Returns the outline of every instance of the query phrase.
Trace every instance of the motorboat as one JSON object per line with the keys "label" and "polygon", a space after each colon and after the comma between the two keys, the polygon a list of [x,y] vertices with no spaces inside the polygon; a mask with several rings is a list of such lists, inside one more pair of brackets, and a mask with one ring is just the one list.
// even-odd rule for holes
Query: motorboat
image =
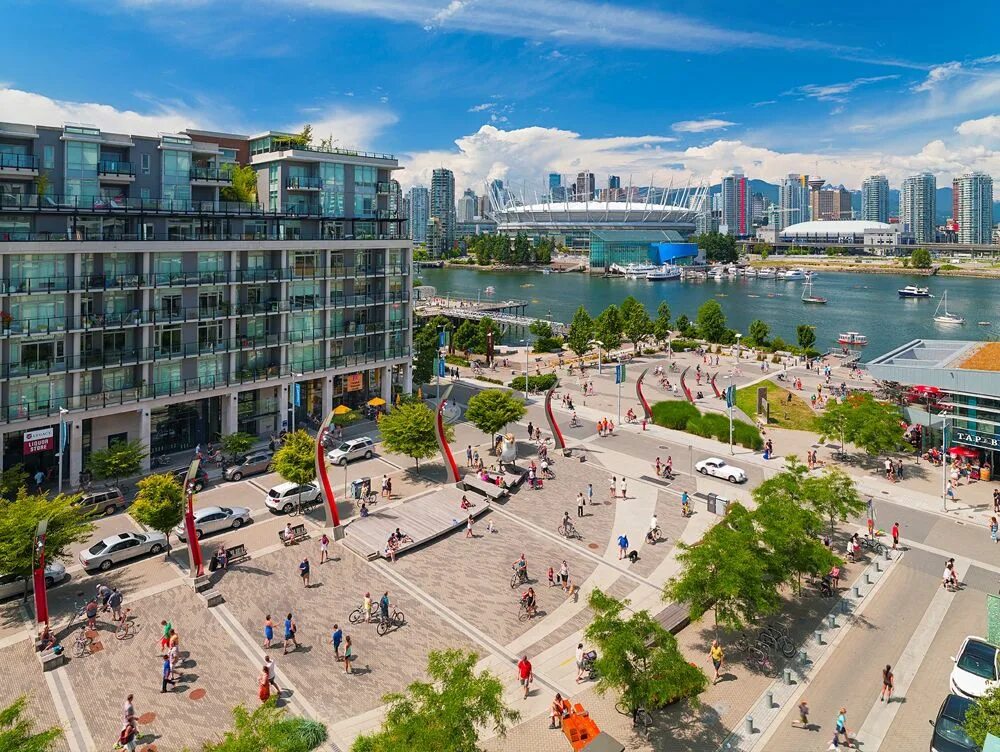
{"label": "motorboat", "polygon": [[611,266],[611,271],[616,271],[620,273],[627,279],[633,280],[644,279],[649,272],[654,271],[660,268],[651,264],[631,263],[623,267],[617,265]]}
{"label": "motorboat", "polygon": [[757,277],[764,279],[772,279],[776,278],[777,271],[773,268],[761,268],[757,270]]}
{"label": "motorboat", "polygon": [[825,304],[828,302],[826,298],[813,295],[812,290],[812,280],[810,276],[806,281],[801,298],[803,303],[818,304]]}
{"label": "motorboat", "polygon": [[988,327],[992,325],[993,324],[989,321],[980,321],[976,323],[980,326],[987,327]]}
{"label": "motorboat", "polygon": [[[965,325],[965,319],[955,314],[948,312],[947,307],[947,291],[945,291],[935,311],[933,319],[936,323],[948,325]],[[942,305],[944,308],[944,313],[941,312]]]}
{"label": "motorboat", "polygon": [[717,280],[721,280],[725,275],[725,268],[721,266],[710,268],[707,274],[709,278]]}
{"label": "motorboat", "polygon": [[494,286],[489,286],[484,289],[484,294],[488,296],[492,296],[496,294],[496,290]]}
{"label": "motorboat", "polygon": [[899,297],[906,298],[928,298],[932,297],[927,287],[918,287],[914,285],[909,285],[898,290]]}
{"label": "motorboat", "polygon": [[868,340],[866,336],[860,333],[852,331],[839,334],[837,342],[844,345],[864,346],[868,344]]}
{"label": "motorboat", "polygon": [[778,273],[778,278],[787,281],[797,281],[806,279],[806,275],[803,269],[794,268],[796,269],[789,269]]}
{"label": "motorboat", "polygon": [[664,265],[646,273],[645,277],[647,281],[663,281],[677,279],[681,279],[681,267],[674,265],[664,264]]}

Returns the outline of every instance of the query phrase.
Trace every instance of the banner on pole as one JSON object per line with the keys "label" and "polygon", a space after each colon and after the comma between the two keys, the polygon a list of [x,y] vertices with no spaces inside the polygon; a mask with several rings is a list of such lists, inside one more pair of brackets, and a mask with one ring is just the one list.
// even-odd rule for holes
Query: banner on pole
{"label": "banner on pole", "polygon": [[294,404],[297,408],[301,406],[301,383],[294,383]]}
{"label": "banner on pole", "polygon": [[734,408],[735,402],[735,388],[732,384],[726,388],[725,393],[726,404],[728,409]]}
{"label": "banner on pole", "polygon": [[624,364],[617,364],[615,374],[615,383],[620,384],[624,383],[626,379],[626,373]]}

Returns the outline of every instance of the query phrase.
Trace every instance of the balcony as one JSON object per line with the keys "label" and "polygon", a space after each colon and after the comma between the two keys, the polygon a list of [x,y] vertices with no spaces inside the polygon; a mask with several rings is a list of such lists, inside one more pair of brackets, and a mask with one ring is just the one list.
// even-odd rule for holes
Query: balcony
{"label": "balcony", "polygon": [[288,177],[286,181],[286,189],[290,191],[319,191],[323,186],[323,179],[318,177]]}
{"label": "balcony", "polygon": [[227,168],[199,167],[192,167],[190,171],[190,179],[193,185],[216,186],[222,186],[231,185],[233,180],[231,169]]}
{"label": "balcony", "polygon": [[28,180],[38,176],[39,172],[39,161],[37,156],[4,152],[0,152],[0,177]]}
{"label": "balcony", "polygon": [[101,160],[98,164],[98,173],[100,181],[106,183],[122,183],[124,184],[134,182],[135,178],[135,171],[134,166],[131,162],[114,160]]}
{"label": "balcony", "polygon": [[392,189],[391,183],[382,181],[378,181],[376,189],[377,194],[387,194],[391,193]]}

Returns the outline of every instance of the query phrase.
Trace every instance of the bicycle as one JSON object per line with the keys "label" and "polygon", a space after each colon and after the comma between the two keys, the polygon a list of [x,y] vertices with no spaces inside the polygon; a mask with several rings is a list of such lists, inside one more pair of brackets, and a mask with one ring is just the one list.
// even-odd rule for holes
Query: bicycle
{"label": "bicycle", "polygon": [[356,624],[371,621],[371,614],[363,607],[356,607],[349,615],[349,622],[352,624]]}
{"label": "bicycle", "polygon": [[621,714],[632,717],[633,728],[645,739],[649,739],[653,721],[651,714],[641,705],[634,709],[630,709],[624,701],[619,701],[616,705],[616,711]]}
{"label": "bicycle", "polygon": [[771,671],[773,665],[767,653],[761,647],[753,646],[748,650],[748,662],[754,664],[758,670],[763,673],[767,673]]}
{"label": "bicycle", "polygon": [[886,551],[886,546],[876,538],[873,537],[863,536],[859,539],[862,547],[863,548],[871,550],[879,555],[883,555]]}
{"label": "bicycle", "polygon": [[130,615],[132,609],[126,608],[123,613],[121,618],[118,623],[115,633],[116,640],[124,640],[135,636],[138,630]]}
{"label": "bicycle", "polygon": [[560,525],[557,529],[558,534],[568,539],[576,538],[577,539],[582,539],[581,535],[571,523],[566,525]]}
{"label": "bicycle", "polygon": [[662,539],[662,533],[660,527],[656,526],[650,530],[647,534],[653,541],[658,541]]}
{"label": "bicycle", "polygon": [[91,650],[92,641],[86,634],[86,628],[81,628],[74,641],[73,648],[73,655],[78,658],[92,654],[92,648]]}
{"label": "bicycle", "polygon": [[520,585],[528,582],[528,577],[526,568],[512,568],[514,571],[511,577],[510,586],[513,590]]}
{"label": "bicycle", "polygon": [[537,615],[537,605],[534,605],[529,608],[524,601],[520,601],[519,604],[518,621],[523,622],[533,618]]}
{"label": "bicycle", "polygon": [[391,615],[387,618],[380,614],[376,629],[378,636],[384,636],[391,628],[399,628],[405,624],[405,619],[403,613],[394,608]]}

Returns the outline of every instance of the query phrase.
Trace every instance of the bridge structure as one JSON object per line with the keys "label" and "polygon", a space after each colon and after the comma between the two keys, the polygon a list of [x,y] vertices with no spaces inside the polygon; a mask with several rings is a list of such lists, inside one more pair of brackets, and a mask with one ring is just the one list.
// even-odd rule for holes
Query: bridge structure
{"label": "bridge structure", "polygon": [[541,321],[550,325],[554,334],[563,335],[568,332],[568,325],[546,318],[528,316],[526,312],[528,301],[515,299],[500,301],[475,300],[450,296],[445,298],[436,297],[415,301],[414,312],[418,318],[431,318],[435,316],[443,316],[447,318],[477,321],[487,317],[496,322],[505,330],[519,327],[526,330],[534,322]]}

